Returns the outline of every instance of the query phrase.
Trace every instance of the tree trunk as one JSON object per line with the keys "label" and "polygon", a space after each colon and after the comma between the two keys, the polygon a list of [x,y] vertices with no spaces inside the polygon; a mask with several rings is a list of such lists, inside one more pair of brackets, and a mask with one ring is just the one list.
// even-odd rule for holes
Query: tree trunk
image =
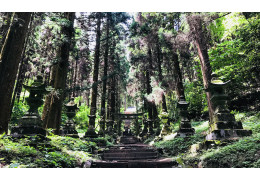
{"label": "tree trunk", "polygon": [[[198,15],[192,15],[194,16],[190,16],[187,18],[189,26],[190,26],[190,31],[193,32],[194,36],[194,43],[197,48],[198,53],[200,61],[203,79],[204,89],[208,88],[209,82],[211,81],[211,77],[212,71],[211,67],[207,50],[207,45],[205,41],[206,38],[205,37],[203,31],[202,20],[200,16]],[[210,92],[206,92],[207,101],[208,105],[209,114],[210,118],[210,122],[212,122],[213,115],[214,111],[214,108],[212,103],[210,99],[211,99],[211,94]]]}
{"label": "tree trunk", "polygon": [[75,67],[74,80],[74,84],[73,93],[73,97],[76,97],[76,90],[77,80],[77,76],[78,70],[77,72],[78,65],[78,61],[79,60],[75,59]]}
{"label": "tree trunk", "polygon": [[[162,82],[163,80],[162,70],[161,65],[162,61],[161,63],[161,54],[159,42],[157,39],[157,53],[158,69],[158,73],[159,81]],[[167,108],[165,95],[163,93],[162,100],[162,107],[163,111],[167,112]]]}
{"label": "tree trunk", "polygon": [[[101,116],[104,120],[106,119],[105,116],[106,112],[105,111],[106,95],[107,83],[107,73],[108,59],[109,43],[109,35],[110,21],[111,13],[107,13],[107,17],[106,34],[106,41],[104,57],[104,73],[103,78],[104,76],[103,85],[102,93],[101,106]],[[104,127],[103,128],[104,130]]]}
{"label": "tree trunk", "polygon": [[11,23],[11,20],[13,13],[9,12],[5,12],[7,13],[4,13],[3,22],[4,22],[1,28],[1,33],[2,37],[0,47],[0,52],[4,44],[5,40],[7,36],[8,30]]}
{"label": "tree trunk", "polygon": [[[149,63],[149,66],[146,71],[146,92],[148,96],[152,91],[152,89],[150,83],[150,75],[152,70],[151,63]],[[146,102],[147,105],[148,115],[151,120],[153,119],[153,112],[152,114],[153,110],[152,105],[154,103],[147,101],[146,100],[147,104]],[[149,49],[148,52],[148,58],[150,62],[151,60],[150,61],[151,56],[151,49]]]}
{"label": "tree trunk", "polygon": [[75,15],[75,13],[64,13],[65,18],[69,20],[70,22],[70,26],[62,26],[61,31],[67,38],[58,49],[57,55],[60,60],[57,64],[53,66],[52,71],[52,78],[51,82],[53,82],[53,88],[55,89],[55,93],[52,93],[47,96],[45,101],[42,118],[44,122],[44,128],[51,128],[55,129],[55,134],[59,134],[60,130],[61,119],[62,103],[64,99],[65,95],[66,82],[67,78],[67,74],[69,59],[69,54],[72,36],[73,36],[73,27]]}
{"label": "tree trunk", "polygon": [[178,98],[181,96],[183,96],[185,100],[185,95],[184,91],[183,82],[182,76],[179,63],[178,59],[178,55],[174,52],[172,53],[173,59],[173,63],[174,73],[174,77],[176,85],[176,91]]}
{"label": "tree trunk", "polygon": [[[98,76],[99,72],[100,52],[100,41],[101,33],[100,29],[101,23],[101,13],[97,13],[97,22],[96,39],[95,53],[94,60],[94,65],[93,82],[92,91],[91,100],[91,104],[90,115],[94,115],[96,114],[96,110],[98,89]],[[94,127],[95,127],[95,121],[94,122],[90,122],[88,123]]]}
{"label": "tree trunk", "polygon": [[6,38],[1,54],[0,71],[0,100],[1,98],[0,105],[0,133],[8,132],[8,123],[10,119],[10,112],[12,95],[19,64],[21,60],[22,52],[24,47],[26,36],[27,35],[29,22],[30,23],[31,13],[14,13],[18,16],[18,21],[13,23],[12,24],[9,29]]}

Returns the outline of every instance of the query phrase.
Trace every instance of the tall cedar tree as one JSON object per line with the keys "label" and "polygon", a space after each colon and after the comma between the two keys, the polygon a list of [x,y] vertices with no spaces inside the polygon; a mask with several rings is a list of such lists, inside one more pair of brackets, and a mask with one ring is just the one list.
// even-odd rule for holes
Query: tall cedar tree
{"label": "tall cedar tree", "polygon": [[[106,97],[107,81],[107,75],[108,59],[109,43],[109,37],[110,23],[111,13],[108,12],[107,14],[106,12],[107,16],[106,33],[106,42],[105,46],[104,63],[104,73],[103,77],[104,75],[103,86],[102,92],[101,107],[101,116],[104,120],[105,118],[105,113],[106,115],[105,108]],[[104,124],[105,126],[104,122],[102,125],[103,125],[102,129],[105,129]]]}
{"label": "tall cedar tree", "polygon": [[[209,82],[211,81],[211,77],[212,71],[207,50],[208,50],[207,45],[207,43],[205,35],[205,27],[203,27],[203,20],[201,16],[199,15],[192,15],[187,17],[187,20],[190,27],[190,30],[193,36],[195,46],[196,46],[198,53],[200,61],[203,80],[204,88],[208,88]],[[211,101],[211,94],[210,92],[206,92],[206,94],[208,106],[210,120],[212,123],[212,120],[214,109],[213,105]]]}
{"label": "tall cedar tree", "polygon": [[0,71],[0,101],[0,133],[8,132],[8,123],[10,119],[11,111],[11,103],[12,95],[19,64],[21,60],[22,53],[24,48],[25,41],[31,16],[31,13],[28,12],[24,13],[15,13],[15,17],[9,28],[8,32],[6,36],[6,39],[1,52]]}
{"label": "tall cedar tree", "polygon": [[74,30],[73,26],[75,17],[75,13],[71,12],[67,13],[64,13],[64,17],[69,21],[69,23],[61,27],[61,33],[64,34],[65,39],[63,41],[61,45],[58,49],[57,54],[58,59],[60,59],[58,63],[53,66],[52,71],[52,75],[51,80],[53,87],[57,93],[50,93],[46,98],[43,111],[42,118],[44,122],[44,128],[51,128],[55,129],[55,134],[59,134],[60,129],[61,119],[62,103],[65,97],[65,93],[67,74],[69,59],[69,55],[71,42],[73,35]]}
{"label": "tall cedar tree", "polygon": [[[96,13],[97,22],[96,37],[95,53],[94,58],[94,65],[93,82],[91,98],[91,104],[90,115],[94,116],[96,114],[97,106],[98,85],[98,83],[99,68],[100,58],[100,45],[101,29],[100,31],[101,23],[102,13],[98,12],[99,13]],[[91,127],[95,128],[95,119],[93,118],[91,118],[89,122],[89,127]],[[89,130],[86,132],[90,132]],[[93,130],[92,128],[91,130]]]}

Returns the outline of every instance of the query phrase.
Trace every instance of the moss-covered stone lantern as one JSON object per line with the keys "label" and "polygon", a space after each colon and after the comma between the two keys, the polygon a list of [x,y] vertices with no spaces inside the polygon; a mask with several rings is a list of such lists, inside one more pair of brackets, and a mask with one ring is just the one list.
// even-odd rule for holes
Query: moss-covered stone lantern
{"label": "moss-covered stone lantern", "polygon": [[163,124],[162,131],[161,129],[160,136],[164,136],[170,134],[172,132],[170,126],[168,115],[170,115],[166,112],[162,112],[159,116]]}
{"label": "moss-covered stone lantern", "polygon": [[98,135],[95,131],[95,126],[94,128],[96,116],[94,115],[88,115],[89,119],[89,123],[90,121],[89,126],[87,132],[85,133],[85,137],[88,138],[97,138],[98,136]]}
{"label": "moss-covered stone lantern", "polygon": [[225,89],[229,82],[224,82],[218,79],[216,75],[217,74],[212,74],[212,79],[207,89],[205,89],[206,91],[211,93],[212,97],[211,98],[214,108],[214,113],[211,121],[210,122],[210,133],[206,136],[206,140],[214,140],[231,139],[235,139],[239,137],[246,136],[248,136],[252,134],[252,130],[244,130],[241,122],[236,122],[234,114],[231,114],[229,109],[228,108],[227,104],[228,100],[228,96],[225,92]]}
{"label": "moss-covered stone lantern", "polygon": [[146,116],[147,118],[147,113],[144,113],[143,116],[142,120],[143,122],[143,128],[141,133],[140,136],[146,138],[143,136],[146,136],[148,132],[148,124],[147,120]]}
{"label": "moss-covered stone lantern", "polygon": [[64,136],[67,136],[77,138],[79,138],[78,134],[75,128],[75,125],[73,120],[74,116],[75,118],[76,112],[79,108],[78,109],[77,104],[74,103],[74,98],[72,98],[70,102],[65,105],[66,110],[66,114],[68,118],[68,119],[65,124],[63,128],[62,127],[62,132],[60,133]]}
{"label": "moss-covered stone lantern", "polygon": [[187,111],[189,105],[188,101],[187,103],[184,96],[180,96],[177,106],[178,109],[179,107],[180,113],[180,124],[179,131],[177,133],[177,138],[178,136],[180,137],[184,137],[193,135],[195,132],[194,128],[191,127],[191,123],[187,116],[188,112]]}
{"label": "moss-covered stone lantern", "polygon": [[44,103],[43,98],[44,94],[48,92],[45,87],[46,87],[44,83],[43,84],[43,80],[42,76],[38,75],[36,79],[31,85],[32,86],[23,85],[23,86],[30,94],[28,98],[26,98],[26,101],[29,106],[29,109],[27,113],[18,121],[18,125],[11,128],[11,136],[16,137],[33,136],[38,135],[42,136],[46,136],[46,132],[43,128],[43,122],[40,117],[38,112],[38,108]]}

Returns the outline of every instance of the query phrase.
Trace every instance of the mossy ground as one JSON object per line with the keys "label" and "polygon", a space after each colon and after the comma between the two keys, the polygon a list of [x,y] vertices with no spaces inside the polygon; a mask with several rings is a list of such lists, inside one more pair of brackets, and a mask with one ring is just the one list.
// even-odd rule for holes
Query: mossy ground
{"label": "mossy ground", "polygon": [[192,125],[196,131],[195,135],[188,138],[173,138],[169,140],[163,140],[152,144],[163,151],[165,156],[172,157],[176,161],[177,161],[180,167],[191,167],[198,168],[196,167],[211,168],[232,168],[230,167],[239,168],[243,167],[248,168],[260,168],[260,113],[256,113],[252,112],[248,113],[235,113],[236,119],[242,121],[244,129],[251,129],[253,132],[252,136],[240,138],[239,140],[235,141],[231,141],[220,144],[211,149],[201,149],[195,152],[191,150],[191,146],[193,145],[197,146],[205,141],[205,135],[207,132],[208,126],[206,121],[197,122],[193,122]]}
{"label": "mossy ground", "polygon": [[[0,140],[0,167],[9,168],[16,168],[20,167],[27,168],[43,168],[64,167],[69,168],[78,167],[82,167],[87,160],[91,160],[97,158],[99,158],[91,154],[93,151],[99,148],[96,143],[91,141],[68,137],[64,137],[52,135],[53,136],[48,136],[49,141],[42,142],[35,137],[19,139],[14,139],[5,135],[1,135]],[[99,140],[108,145],[112,144],[106,140],[109,138],[99,138]]]}
{"label": "mossy ground", "polygon": [[[194,127],[196,132],[193,136],[185,138],[174,138],[173,134],[161,140],[153,142],[153,145],[159,149],[163,156],[170,157],[179,163],[179,167],[201,167],[208,168],[215,167],[219,168],[228,167],[233,167],[260,168],[260,113],[235,113],[236,119],[242,121],[244,129],[251,129],[253,132],[252,136],[241,138],[236,141],[229,141],[224,144],[220,144],[210,149],[200,149],[196,151],[191,151],[191,146],[193,145],[203,144],[208,128],[208,121],[192,122],[192,126]],[[104,144],[108,146],[113,145],[114,141],[112,137],[99,138],[92,142],[91,139],[81,139],[51,135],[47,137],[51,140],[41,144],[37,137],[33,138],[14,139],[4,135],[0,135],[0,167],[8,168],[27,167],[39,168],[54,167],[82,167],[85,162],[92,159],[98,158],[91,153],[99,148],[97,144]],[[150,138],[146,140],[146,144],[155,139]],[[174,128],[174,132],[178,129]]]}

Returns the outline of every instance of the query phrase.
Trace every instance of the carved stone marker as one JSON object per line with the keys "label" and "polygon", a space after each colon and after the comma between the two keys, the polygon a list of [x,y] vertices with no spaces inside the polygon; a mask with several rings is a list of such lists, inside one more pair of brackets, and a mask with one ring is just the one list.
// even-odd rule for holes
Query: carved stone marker
{"label": "carved stone marker", "polygon": [[212,122],[210,122],[210,132],[211,133],[206,136],[206,140],[212,140],[231,139],[235,139],[239,137],[246,136],[248,136],[252,134],[252,130],[244,130],[241,122],[237,122],[234,115],[230,113],[230,111],[227,106],[228,96],[225,92],[225,88],[229,82],[229,81],[224,83],[224,82],[218,79],[215,74],[212,74],[212,79],[210,83],[209,81],[209,86],[206,90],[206,91],[211,93],[213,95],[212,96],[211,100],[214,106],[214,112]]}
{"label": "carved stone marker", "polygon": [[187,116],[187,111],[189,103],[185,101],[185,100],[184,96],[180,96],[179,101],[177,105],[177,109],[178,107],[180,111],[180,118],[181,118],[179,130],[177,134],[177,136],[182,137],[190,136],[194,134],[195,132],[194,128],[191,127],[191,125],[190,121]]}
{"label": "carved stone marker", "polygon": [[26,102],[27,102],[29,106],[29,110],[28,111],[18,122],[18,126],[13,126],[11,129],[11,136],[16,137],[33,136],[38,135],[46,137],[46,131],[42,128],[43,124],[43,122],[40,117],[38,112],[38,108],[44,103],[43,98],[44,94],[48,93],[47,92],[45,88],[45,84],[43,84],[43,80],[42,76],[38,75],[36,80],[33,82],[31,86],[23,85],[26,90],[29,91],[30,94],[28,98],[26,98]]}
{"label": "carved stone marker", "polygon": [[63,128],[61,133],[63,136],[67,136],[77,138],[79,138],[78,134],[75,128],[75,125],[73,121],[74,116],[75,118],[76,112],[79,108],[78,109],[77,104],[74,103],[74,97],[70,102],[65,105],[67,111],[66,112],[67,117],[68,115],[68,119],[65,124]]}

